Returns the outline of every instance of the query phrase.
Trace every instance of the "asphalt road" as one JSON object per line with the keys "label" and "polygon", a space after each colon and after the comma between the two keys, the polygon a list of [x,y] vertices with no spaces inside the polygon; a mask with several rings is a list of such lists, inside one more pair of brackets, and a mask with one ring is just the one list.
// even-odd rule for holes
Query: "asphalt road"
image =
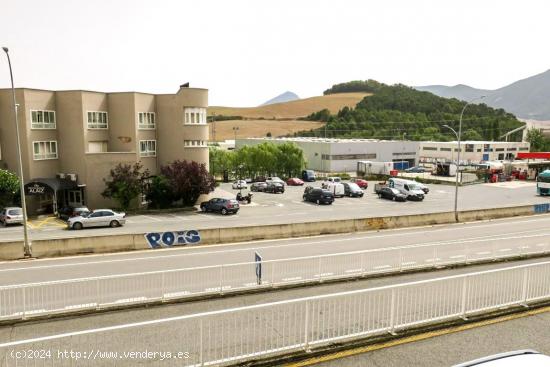
{"label": "asphalt road", "polygon": [[[283,290],[260,294],[247,295],[204,301],[112,312],[71,318],[41,321],[0,328],[0,343],[96,328],[184,315],[298,298],[316,295],[371,288],[414,281],[430,279],[478,271],[503,268],[515,265],[542,262],[542,258],[518,262],[493,264],[432,272],[410,274],[400,276],[320,285],[313,287]],[[127,329],[108,335],[79,336],[57,342],[48,342],[32,345],[32,348],[63,348],[82,351],[93,349],[106,350],[126,350],[130,348],[147,348],[152,351],[159,350],[196,350],[195,342],[197,338],[198,328],[176,321],[144,327]],[[230,341],[239,340],[240,335],[226,335],[222,327],[208,336],[209,346],[232,345]],[[531,331],[522,330],[520,335],[514,327],[501,331],[500,340],[510,340]],[[279,333],[284,333],[280,323],[287,323],[291,320],[271,315],[271,326]],[[400,363],[391,364],[395,366],[408,365],[401,362],[419,356],[421,352],[409,352],[393,358],[402,358]],[[339,322],[345,323],[347,318],[341,319],[337,308],[332,308],[334,328],[338,328]],[[238,320],[228,315],[224,321],[217,321],[228,326],[226,330],[231,330],[230,325],[237,325]],[[255,333],[253,325],[243,325],[242,333]],[[443,365],[442,360],[451,361],[448,355],[445,359],[438,359],[436,365]],[[258,340],[264,340],[268,335],[258,335]],[[125,361],[119,365],[131,365],[131,361]],[[477,345],[476,353],[485,352]],[[467,347],[466,340],[462,342],[462,348]],[[433,365],[420,362],[414,365]],[[98,363],[92,365],[118,365]],[[359,365],[352,362],[346,365]],[[435,356],[432,353],[424,357]],[[223,358],[222,354],[215,358]],[[173,365],[169,363],[157,365]],[[207,353],[213,353],[209,348]],[[453,355],[457,358],[457,351]]]}
{"label": "asphalt road", "polygon": [[[83,237],[115,234],[171,231],[197,229],[244,226],[342,219],[452,211],[454,206],[454,187],[447,185],[429,185],[430,191],[423,202],[394,202],[377,198],[373,191],[374,183],[372,181],[363,198],[338,198],[332,206],[320,206],[302,201],[303,187],[287,187],[285,194],[254,193],[253,202],[249,205],[242,205],[238,214],[226,216],[211,213],[205,214],[197,211],[129,216],[126,225],[120,228],[97,228],[78,231],[70,231],[65,228],[64,224],[49,218],[35,221],[30,230],[31,239],[61,238],[70,236]],[[459,201],[459,209],[463,210],[525,205],[550,202],[548,198],[536,196],[535,183],[520,181],[504,183],[472,185],[460,188]],[[0,228],[0,241],[22,240],[22,230],[20,226]],[[232,190],[230,184],[223,184],[213,195],[234,198],[238,190]]]}
{"label": "asphalt road", "polygon": [[486,324],[472,329],[464,330],[454,328],[440,335],[435,335],[426,339],[411,338],[409,342],[375,350],[349,357],[334,360],[326,362],[302,364],[301,366],[332,367],[380,366],[389,367],[423,367],[427,366],[436,367],[446,367],[488,356],[517,350],[532,349],[550,356],[550,338],[548,328],[550,324],[550,309],[545,312],[491,324]]}
{"label": "asphalt road", "polygon": [[512,218],[488,221],[401,229],[385,230],[370,232],[277,240],[268,240],[234,244],[165,249],[121,253],[32,260],[13,261],[0,263],[0,285],[6,285],[88,277],[196,267],[254,261],[254,252],[259,252],[265,260],[281,259],[409,245],[419,245],[431,243],[454,243],[458,245],[470,241],[487,239],[516,246],[518,242],[532,245],[547,243],[546,236],[550,234],[550,215],[544,215]]}

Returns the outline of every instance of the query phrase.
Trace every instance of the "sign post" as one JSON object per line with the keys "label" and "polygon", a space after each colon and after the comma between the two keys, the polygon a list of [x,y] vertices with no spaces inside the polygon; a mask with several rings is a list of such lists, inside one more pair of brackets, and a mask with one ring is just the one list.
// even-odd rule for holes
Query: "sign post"
{"label": "sign post", "polygon": [[256,250],[254,258],[255,264],[255,271],[257,279],[257,284],[260,285],[261,285],[262,277],[262,257]]}

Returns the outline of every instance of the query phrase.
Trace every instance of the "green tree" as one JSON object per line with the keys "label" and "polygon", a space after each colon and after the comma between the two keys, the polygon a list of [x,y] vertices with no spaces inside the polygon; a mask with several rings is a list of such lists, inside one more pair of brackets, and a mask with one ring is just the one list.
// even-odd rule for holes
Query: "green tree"
{"label": "green tree", "polygon": [[160,170],[162,175],[166,178],[175,201],[181,200],[184,206],[193,206],[201,194],[207,194],[211,192],[215,189],[216,183],[214,178],[207,170],[205,164],[200,164],[194,161],[183,161],[177,160],[166,166],[162,166]]}
{"label": "green tree", "polygon": [[17,175],[9,171],[0,169],[0,207],[14,205],[16,200],[15,200],[19,192],[19,179]]}
{"label": "green tree", "polygon": [[526,137],[526,141],[530,143],[530,147],[531,151],[538,152],[543,151],[547,151],[550,145],[548,140],[543,134],[541,129],[532,128],[527,131]]}
{"label": "green tree", "polygon": [[162,209],[170,207],[174,200],[174,197],[171,190],[168,180],[163,175],[159,175],[151,178],[151,183],[147,186],[146,191],[146,198],[149,203],[149,206],[153,208]]}
{"label": "green tree", "polygon": [[130,207],[131,201],[137,198],[144,190],[144,181],[149,175],[149,170],[141,171],[143,167],[141,163],[137,162],[132,165],[119,163],[111,170],[108,178],[104,180],[106,188],[101,195],[104,197],[114,199],[119,205],[121,209],[126,210]]}

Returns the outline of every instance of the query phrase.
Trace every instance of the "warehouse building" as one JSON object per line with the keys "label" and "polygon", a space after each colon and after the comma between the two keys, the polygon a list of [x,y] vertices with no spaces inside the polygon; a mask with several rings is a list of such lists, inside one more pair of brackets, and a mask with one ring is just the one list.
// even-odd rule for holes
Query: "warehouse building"
{"label": "warehouse building", "polygon": [[265,142],[270,142],[278,144],[282,144],[286,142],[293,142],[303,150],[307,164],[307,168],[321,172],[355,172],[357,167],[357,162],[366,160],[388,162],[397,162],[397,165],[408,167],[416,165],[419,142],[413,141],[392,141],[367,139],[307,138],[262,138],[238,139],[236,143],[236,149],[246,145],[256,145]]}
{"label": "warehouse building", "polygon": [[[475,164],[487,161],[514,160],[520,152],[528,152],[531,145],[527,142],[506,142],[484,141],[463,141],[461,144],[461,150],[460,159],[462,164]],[[438,142],[425,141],[420,142],[418,159],[419,163],[452,162],[456,161],[458,151],[457,142]]]}
{"label": "warehouse building", "polygon": [[[63,206],[86,206],[93,208],[113,206],[113,202],[101,196],[110,170],[119,163],[133,164],[140,161],[152,176],[158,173],[161,165],[165,165],[177,159],[194,161],[208,165],[208,127],[206,121],[206,109],[208,105],[208,89],[191,88],[184,83],[175,94],[163,94],[159,95],[134,92],[108,93],[80,90],[56,91],[21,88],[16,89],[19,129],[21,137],[23,168],[29,213],[51,213]],[[0,89],[0,168],[18,172],[13,104],[11,89]]]}

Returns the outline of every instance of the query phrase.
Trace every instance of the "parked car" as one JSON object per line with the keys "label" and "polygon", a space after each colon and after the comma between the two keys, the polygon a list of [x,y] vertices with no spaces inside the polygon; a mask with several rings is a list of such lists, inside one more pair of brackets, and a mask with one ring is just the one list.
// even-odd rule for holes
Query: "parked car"
{"label": "parked car", "polygon": [[302,180],[308,182],[314,182],[316,181],[316,177],[314,171],[312,170],[303,170],[302,173]]}
{"label": "parked car", "polygon": [[268,184],[264,182],[255,182],[250,185],[250,190],[253,191],[262,192],[264,191]]}
{"label": "parked car", "polygon": [[323,183],[323,186],[328,185],[330,183],[340,183],[342,181],[340,177],[336,176],[331,176],[333,177],[327,177]]}
{"label": "parked car", "polygon": [[428,170],[424,167],[419,166],[416,166],[412,167],[405,169],[405,172],[412,173],[423,173],[427,171]]}
{"label": "parked car", "polygon": [[285,192],[285,188],[283,184],[279,182],[271,182],[270,184],[269,182],[264,190],[264,192],[269,193],[283,193]]}
{"label": "parked car", "polygon": [[361,189],[367,189],[368,187],[368,183],[366,180],[359,178],[353,178],[349,181],[352,183],[353,183],[357,184]]}
{"label": "parked car", "polygon": [[233,181],[232,188],[235,189],[246,189],[248,186],[246,181],[244,180],[238,180],[234,182]]}
{"label": "parked car", "polygon": [[208,201],[200,203],[200,207],[201,211],[206,212],[218,212],[224,215],[232,213],[236,214],[239,210],[239,204],[236,200],[232,199],[218,198],[213,198]]}
{"label": "parked car", "polygon": [[0,222],[4,226],[6,226],[12,224],[22,224],[23,222],[23,215],[22,208],[18,207],[5,207],[0,213]]}
{"label": "parked car", "polygon": [[352,182],[348,183],[343,183],[345,195],[351,197],[363,197],[364,193],[362,189],[355,183]]}
{"label": "parked car", "polygon": [[377,193],[379,197],[380,198],[387,199],[395,201],[406,201],[408,196],[402,193],[397,189],[388,187],[384,187],[379,189]]}
{"label": "parked car", "polygon": [[322,188],[326,189],[332,193],[334,197],[338,197],[340,198],[345,196],[345,188],[343,184],[339,182],[327,182],[323,183]]}
{"label": "parked car", "polygon": [[277,182],[282,184],[283,185],[285,184],[283,180],[278,177],[274,176],[272,177],[267,177],[265,181],[265,182],[269,184],[270,183]]}
{"label": "parked car", "polygon": [[298,178],[289,178],[286,183],[290,186],[300,186],[304,185],[304,181]]}
{"label": "parked car", "polygon": [[63,220],[68,220],[69,218],[79,216],[90,211],[87,207],[83,206],[76,207],[70,206],[65,206],[67,207],[63,207],[58,210],[58,217]]}
{"label": "parked car", "polygon": [[406,195],[408,200],[421,201],[424,199],[424,192],[418,187],[417,182],[410,180],[401,179],[392,177],[388,181],[388,185],[389,187],[398,189],[401,192]]}
{"label": "parked car", "polygon": [[329,191],[325,189],[319,188],[314,188],[310,186],[307,186],[304,191],[303,198],[304,201],[317,203],[318,204],[326,204],[331,205],[334,201],[334,195]]}
{"label": "parked car", "polygon": [[97,209],[92,212],[84,213],[76,217],[72,217],[68,219],[68,228],[71,229],[79,230],[83,228],[94,227],[104,227],[109,226],[115,228],[124,225],[126,220],[126,213],[118,213],[112,210],[108,209]]}

